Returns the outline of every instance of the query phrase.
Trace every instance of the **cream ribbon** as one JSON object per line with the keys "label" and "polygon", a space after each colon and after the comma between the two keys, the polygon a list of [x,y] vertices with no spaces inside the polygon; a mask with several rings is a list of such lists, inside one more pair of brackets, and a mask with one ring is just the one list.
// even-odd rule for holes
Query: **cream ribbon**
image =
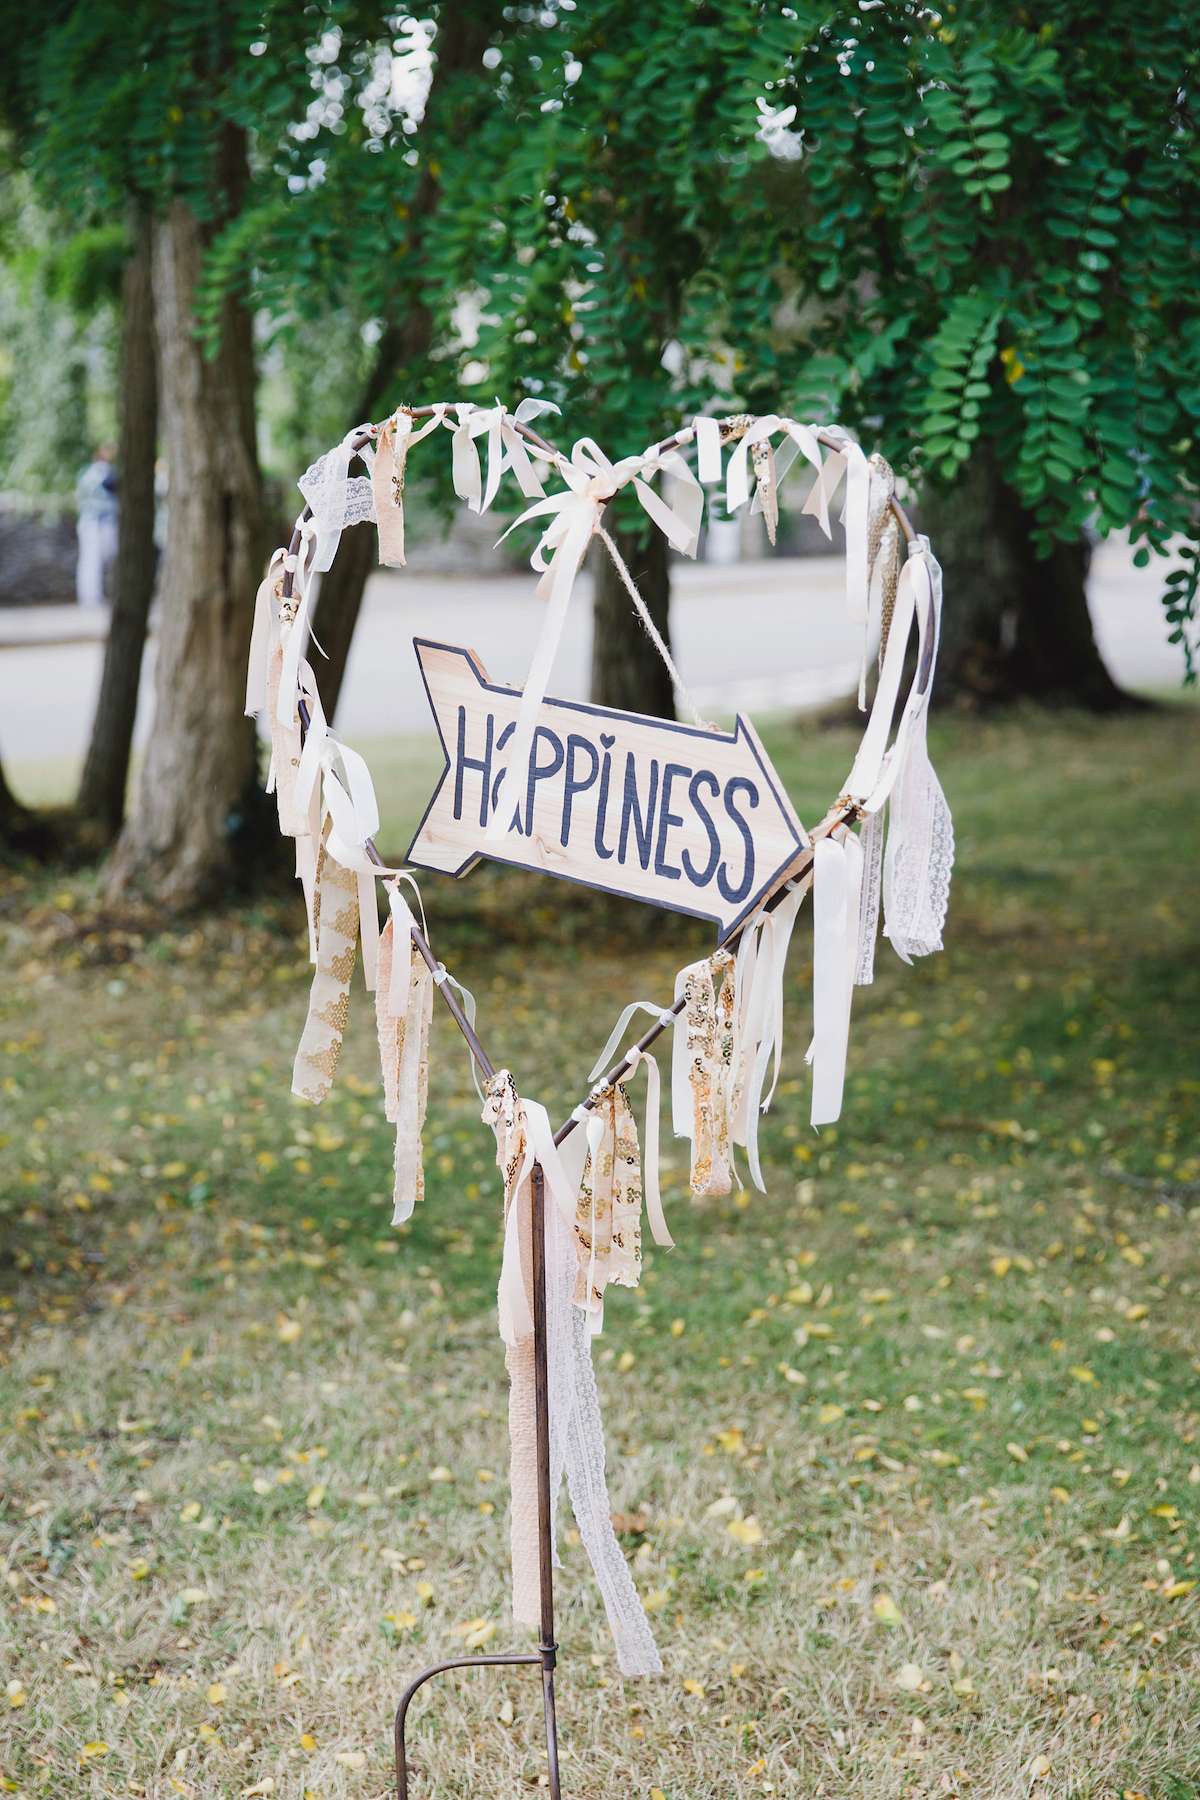
{"label": "cream ribbon", "polygon": [[837,1121],[842,1107],[852,991],[858,960],[858,930],[863,863],[862,847],[857,837],[843,828],[839,835],[819,839],[814,846],[813,882],[814,912],[813,1042],[809,1054],[813,1069],[811,1123],[815,1127]]}
{"label": "cream ribbon", "polygon": [[[277,710],[280,723],[287,726],[294,713],[300,665],[306,651],[312,613],[320,583],[320,576],[311,573],[311,561],[316,545],[316,524],[311,518],[300,523],[301,543],[293,575],[293,596],[297,601],[281,669]],[[285,571],[289,560],[285,558]]]}
{"label": "cream ribbon", "polygon": [[524,1126],[524,1147],[512,1184],[512,1197],[506,1222],[498,1296],[499,1331],[504,1343],[511,1345],[533,1333],[533,1320],[529,1297],[532,1290],[532,1272],[525,1270],[522,1263],[519,1213],[535,1160],[542,1165],[546,1196],[573,1229],[576,1199],[553,1140],[554,1132],[544,1105],[521,1099],[518,1103]]}
{"label": "cream ribbon", "polygon": [[700,482],[705,485],[720,484],[722,477],[720,422],[715,417],[698,414],[693,421],[697,460],[697,475]]}
{"label": "cream ribbon", "polygon": [[641,1011],[650,1015],[665,1028],[673,1026],[680,1016],[671,1009],[665,1009],[650,1001],[636,1000],[629,1002],[622,1011],[589,1075],[589,1081],[596,1082],[614,1065],[614,1053],[619,1043],[624,1039],[630,1024],[636,1013]]}
{"label": "cream ribbon", "polygon": [[[756,944],[747,953],[746,967],[735,972],[735,980],[748,982],[748,992],[739,993],[739,1030],[735,1049],[736,1065],[730,1093],[741,1091],[735,1119],[731,1123],[731,1139],[745,1146],[751,1177],[759,1191],[766,1192],[759,1159],[758,1130],[759,1116],[769,1108],[778,1081],[783,1051],[784,979],[787,955],[798,911],[812,881],[811,875],[793,885],[776,908],[759,916],[744,932],[743,945],[752,928]],[[771,1085],[764,1095],[768,1068],[773,1063]]]}
{"label": "cream ribbon", "polygon": [[867,458],[860,445],[840,426],[825,427],[826,435],[835,438],[839,447],[826,456],[820,474],[802,508],[802,512],[819,517],[828,537],[828,507],[844,474],[846,478],[846,494],[843,515],[846,532],[846,590],[847,612],[852,622],[866,627],[869,601],[868,528],[870,493],[870,471]]}
{"label": "cream ribbon", "polygon": [[626,1049],[625,1058],[632,1066],[621,1078],[622,1084],[627,1083],[639,1064],[645,1065],[647,1076],[646,1104],[641,1149],[643,1195],[647,1216],[655,1243],[665,1249],[674,1249],[674,1242],[666,1223],[661,1197],[659,1159],[660,1076],[656,1059],[647,1051],[641,1050],[636,1044]]}
{"label": "cream ribbon", "polygon": [[253,717],[265,709],[268,703],[267,682],[271,654],[279,638],[279,622],[277,610],[273,603],[275,582],[285,560],[285,550],[277,549],[272,555],[266,572],[257,590],[250,647],[248,655],[245,706],[245,715]]}
{"label": "cream ribbon", "polygon": [[[457,423],[452,429],[452,478],[456,494],[477,514],[488,510],[495,499],[503,472],[510,469],[525,498],[542,498],[546,492],[518,426],[546,411],[559,411],[552,402],[524,400],[511,416],[499,400],[492,408],[481,409],[466,401],[456,406]],[[487,437],[487,475],[485,484],[476,441]]]}

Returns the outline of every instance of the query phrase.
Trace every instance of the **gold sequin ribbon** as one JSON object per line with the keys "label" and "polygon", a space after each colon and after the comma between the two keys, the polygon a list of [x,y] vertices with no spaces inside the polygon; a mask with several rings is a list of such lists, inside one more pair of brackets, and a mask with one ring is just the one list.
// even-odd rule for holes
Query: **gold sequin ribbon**
{"label": "gold sequin ribbon", "polygon": [[585,1127],[589,1146],[578,1197],[575,1229],[578,1263],[575,1303],[594,1315],[602,1315],[605,1288],[609,1284],[635,1288],[640,1280],[641,1252],[642,1170],[636,1126],[624,1084],[618,1082],[600,1094]]}
{"label": "gold sequin ribbon", "polygon": [[730,1118],[736,1103],[734,1088],[737,1025],[734,962],[729,952],[722,950],[682,972],[686,1009],[681,1022],[692,1105],[690,1186],[695,1195],[718,1195],[730,1192]]}

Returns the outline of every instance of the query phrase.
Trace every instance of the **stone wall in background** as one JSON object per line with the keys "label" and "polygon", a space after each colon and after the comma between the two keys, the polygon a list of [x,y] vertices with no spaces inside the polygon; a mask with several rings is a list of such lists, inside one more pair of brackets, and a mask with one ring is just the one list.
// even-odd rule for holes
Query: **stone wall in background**
{"label": "stone wall in background", "polygon": [[73,511],[38,507],[24,501],[10,502],[0,498],[0,606],[55,602],[75,602],[76,523]]}

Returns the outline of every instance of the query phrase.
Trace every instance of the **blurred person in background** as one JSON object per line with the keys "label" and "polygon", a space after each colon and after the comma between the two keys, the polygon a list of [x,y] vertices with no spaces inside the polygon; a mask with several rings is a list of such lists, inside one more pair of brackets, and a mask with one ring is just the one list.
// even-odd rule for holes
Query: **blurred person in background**
{"label": "blurred person in background", "polygon": [[81,608],[100,608],[105,602],[105,579],[108,568],[116,556],[118,536],[118,482],[112,446],[101,445],[78,479],[76,490],[78,521],[77,601]]}

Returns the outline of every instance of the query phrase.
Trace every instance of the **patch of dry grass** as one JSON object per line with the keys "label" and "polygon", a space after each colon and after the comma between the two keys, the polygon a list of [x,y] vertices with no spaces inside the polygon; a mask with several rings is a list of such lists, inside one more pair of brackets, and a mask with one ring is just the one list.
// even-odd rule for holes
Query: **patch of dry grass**
{"label": "patch of dry grass", "polygon": [[[947,955],[909,972],[881,947],[879,982],[858,997],[847,1119],[816,1139],[806,1126],[807,944],[797,939],[787,1075],[765,1134],[771,1192],[691,1205],[675,1145],[666,1201],[679,1249],[649,1257],[642,1291],[615,1298],[597,1353],[615,1507],[646,1519],[625,1541],[668,1665],[662,1681],[623,1682],[581,1548],[568,1537],[558,1592],[564,1793],[575,1798],[801,1795],[1124,1796],[1188,1800],[1200,1791],[1196,1533],[1200,1488],[1196,1109],[1195,718],[1171,712],[1099,728],[1077,721],[943,727],[939,759],[959,824],[960,860]],[[9,881],[3,986],[0,1528],[5,1564],[0,1770],[10,1792],[59,1796],[381,1796],[390,1790],[390,1713],[410,1673],[492,1626],[491,1649],[519,1642],[506,1614],[506,1390],[494,1318],[499,1186],[460,1048],[439,1024],[427,1147],[428,1199],[408,1230],[387,1230],[389,1135],[378,1100],[369,1007],[357,1000],[339,1089],[318,1113],[286,1096],[306,981],[296,913],[265,909],[155,934],[96,927],[87,879]],[[631,994],[664,994],[692,933],[493,871],[458,889],[425,886],[440,951],[478,992],[482,1030],[529,1091],[568,1111],[610,1018]],[[413,1712],[418,1794],[534,1793],[545,1776],[536,1678],[495,1670],[428,1687]],[[835,791],[850,741],[839,734],[777,733],[773,746],[805,814]]]}

